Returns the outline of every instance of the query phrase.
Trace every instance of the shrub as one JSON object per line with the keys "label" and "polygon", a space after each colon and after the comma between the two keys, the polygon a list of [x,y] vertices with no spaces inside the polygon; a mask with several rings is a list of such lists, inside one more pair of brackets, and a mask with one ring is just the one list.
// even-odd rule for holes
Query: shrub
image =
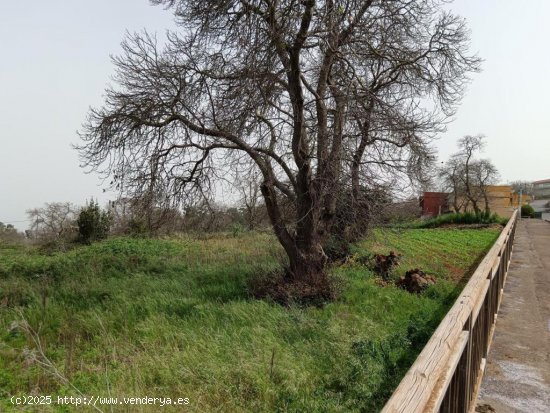
{"label": "shrub", "polygon": [[231,229],[232,236],[235,237],[239,236],[244,230],[244,229],[243,225],[237,222],[236,222],[232,224]]}
{"label": "shrub", "polygon": [[535,216],[535,212],[534,208],[530,205],[522,205],[521,210],[521,216],[523,217],[527,217],[534,218]]}
{"label": "shrub", "polygon": [[374,224],[379,223],[386,219],[385,214],[386,209],[391,203],[391,198],[389,189],[382,186],[375,186],[371,187],[361,186],[356,200],[350,191],[343,186],[342,192],[338,193],[336,209],[331,231],[331,235],[324,244],[323,248],[330,261],[338,261],[344,259],[350,255],[351,244],[363,238],[373,226]]}
{"label": "shrub", "polygon": [[110,229],[111,219],[110,215],[106,212],[101,210],[97,202],[91,200],[87,206],[83,207],[79,214],[77,221],[80,242],[89,243],[106,238]]}
{"label": "shrub", "polygon": [[143,237],[148,236],[150,232],[146,223],[143,219],[133,217],[128,221],[127,228],[127,233],[134,237]]}
{"label": "shrub", "polygon": [[473,212],[465,212],[463,213],[458,213],[446,214],[426,221],[419,225],[420,228],[433,228],[445,225],[464,225],[487,224],[505,224],[507,220],[494,213],[492,214],[484,212],[477,214]]}
{"label": "shrub", "polygon": [[344,260],[351,255],[351,243],[347,240],[342,237],[335,235],[331,235],[325,242],[323,246],[323,250],[331,262],[335,262],[339,261]]}

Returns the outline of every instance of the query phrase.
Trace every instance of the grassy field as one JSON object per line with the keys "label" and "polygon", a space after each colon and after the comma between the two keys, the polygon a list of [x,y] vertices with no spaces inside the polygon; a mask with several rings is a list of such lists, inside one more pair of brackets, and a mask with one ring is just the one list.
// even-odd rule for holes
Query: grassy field
{"label": "grassy field", "polygon": [[495,229],[475,230],[425,229],[407,229],[397,230],[375,230],[369,238],[358,246],[358,255],[368,253],[386,253],[390,250],[403,255],[400,265],[395,271],[396,275],[402,275],[411,268],[419,267],[426,272],[439,278],[458,282],[467,280],[466,276],[477,266],[480,257],[478,253],[495,232]]}
{"label": "grassy field", "polygon": [[379,410],[456,297],[458,281],[470,270],[498,236],[498,230],[377,230],[370,239],[354,247],[357,256],[393,250],[404,255],[396,275],[417,266],[436,276],[439,282],[418,297],[391,286],[382,286],[367,268],[353,261],[331,271],[344,283],[340,299],[321,308],[289,308],[250,298],[246,287],[248,278],[276,266],[282,252],[269,234],[245,233],[236,236],[224,235],[202,240],[187,238],[157,240],[120,238],[45,257],[33,249],[0,244],[0,411],[75,411],[71,407],[47,406],[14,408],[6,397],[10,395],[95,395],[105,397],[189,397],[188,406],[98,406],[103,412],[354,412],[370,412]]}

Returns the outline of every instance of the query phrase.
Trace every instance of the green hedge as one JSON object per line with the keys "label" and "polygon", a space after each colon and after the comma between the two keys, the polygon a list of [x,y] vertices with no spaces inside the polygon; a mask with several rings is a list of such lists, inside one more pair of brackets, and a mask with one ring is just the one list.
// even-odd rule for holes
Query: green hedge
{"label": "green hedge", "polygon": [[451,224],[462,225],[485,224],[491,224],[495,223],[504,225],[507,221],[507,219],[501,217],[494,213],[493,214],[484,212],[478,214],[471,212],[466,212],[464,213],[454,213],[442,215],[425,221],[418,226],[421,228],[433,228]]}

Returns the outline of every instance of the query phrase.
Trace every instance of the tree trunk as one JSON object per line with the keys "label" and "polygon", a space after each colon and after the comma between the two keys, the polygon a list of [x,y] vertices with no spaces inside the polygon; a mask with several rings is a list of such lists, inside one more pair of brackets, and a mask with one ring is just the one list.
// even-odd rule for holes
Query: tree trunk
{"label": "tree trunk", "polygon": [[[314,201],[315,197],[311,197],[311,190],[308,195],[301,198],[302,206],[297,200],[297,221],[296,232],[292,234],[287,230],[285,221],[277,204],[273,186],[268,182],[264,182],[261,187],[269,217],[276,236],[283,247],[289,259],[289,275],[296,281],[302,281],[309,284],[325,276],[324,268],[327,262],[327,257],[323,250],[322,245],[326,233],[321,230],[321,207]],[[304,204],[308,204],[309,208]]]}
{"label": "tree trunk", "polygon": [[471,198],[472,206],[476,215],[479,215],[481,211],[476,200]]}
{"label": "tree trunk", "polygon": [[453,208],[456,214],[460,212],[460,206],[458,202],[458,192],[455,187],[454,189],[453,187],[453,193],[452,198]]}
{"label": "tree trunk", "polygon": [[301,281],[308,283],[314,283],[315,281],[325,277],[325,266],[327,261],[327,257],[324,252],[320,242],[316,242],[305,248],[296,247],[295,252],[290,257],[290,271],[294,280]]}
{"label": "tree trunk", "polygon": [[250,231],[254,230],[255,226],[255,215],[254,206],[250,206],[246,205],[247,216],[247,220],[248,228]]}

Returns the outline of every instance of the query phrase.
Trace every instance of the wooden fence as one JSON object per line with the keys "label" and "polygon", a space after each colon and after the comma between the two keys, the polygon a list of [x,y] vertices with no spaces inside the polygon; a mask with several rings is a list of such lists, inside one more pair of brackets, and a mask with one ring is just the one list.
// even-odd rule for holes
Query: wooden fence
{"label": "wooden fence", "polygon": [[510,260],[517,219],[517,210],[512,216],[496,242],[478,266],[455,303],[440,324],[383,409],[382,413],[410,413],[433,412],[455,413],[473,412],[485,366],[485,362],[492,337]]}

